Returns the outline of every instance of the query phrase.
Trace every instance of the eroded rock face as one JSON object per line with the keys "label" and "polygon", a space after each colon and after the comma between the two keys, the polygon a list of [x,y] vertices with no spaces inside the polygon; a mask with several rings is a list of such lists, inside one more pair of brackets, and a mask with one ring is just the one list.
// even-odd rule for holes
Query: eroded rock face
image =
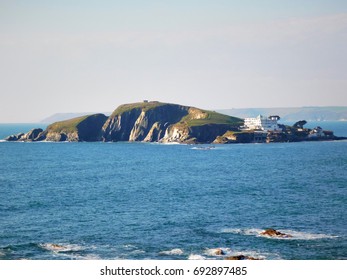
{"label": "eroded rock face", "polygon": [[65,133],[59,132],[48,132],[46,135],[45,140],[47,141],[60,142],[69,141],[74,142],[78,141],[78,134],[76,133],[69,133],[67,136]]}
{"label": "eroded rock face", "polygon": [[129,141],[130,135],[133,127],[136,121],[141,114],[141,110],[138,108],[125,112],[119,115],[110,116],[105,123],[102,128],[102,140],[107,142],[110,141]]}
{"label": "eroded rock face", "polygon": [[25,134],[23,133],[18,133],[20,134],[12,135],[11,135],[5,138],[6,141],[17,141],[21,139]]}
{"label": "eroded rock face", "polygon": [[32,141],[35,141],[36,139],[39,135],[39,134],[43,132],[44,131],[40,128],[35,128],[37,129],[33,129],[23,136],[24,139]]}
{"label": "eroded rock face", "polygon": [[104,133],[102,137],[104,141],[158,141],[164,137],[166,129],[171,125],[181,120],[183,116],[188,115],[188,107],[172,104],[165,104],[149,109],[134,108],[128,111],[113,115],[108,119],[102,129]]}
{"label": "eroded rock face", "polygon": [[190,138],[194,144],[194,139],[191,139],[189,127],[188,127],[184,125],[174,125],[172,126],[171,126],[167,129],[163,138],[162,140],[161,138],[161,142],[166,143],[172,143],[176,142],[180,143],[184,143],[188,142],[188,138],[189,140]]}
{"label": "eroded rock face", "polygon": [[20,133],[16,135],[12,135],[7,137],[5,140],[10,141],[37,141],[38,138],[43,131],[41,128],[37,128],[30,130],[28,133],[24,134],[25,133]]}

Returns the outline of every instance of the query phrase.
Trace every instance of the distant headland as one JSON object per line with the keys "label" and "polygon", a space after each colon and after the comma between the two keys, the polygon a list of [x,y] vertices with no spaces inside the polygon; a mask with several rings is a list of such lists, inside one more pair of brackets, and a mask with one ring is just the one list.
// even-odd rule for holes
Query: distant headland
{"label": "distant headland", "polygon": [[44,130],[40,128],[35,128],[26,133],[8,136],[5,140],[10,141],[23,141],[27,142],[44,141],[50,141],[59,142],[63,141],[76,142],[89,142],[102,141],[106,142],[133,141],[171,143],[199,144],[210,143],[220,144],[233,143],[279,142],[315,141],[338,140],[347,139],[347,138],[335,136],[333,132],[324,130],[320,127],[309,129],[303,127],[307,122],[303,120],[298,121],[292,126],[278,124],[280,117],[276,115],[265,117],[259,115],[257,118],[247,118],[243,119],[211,111],[183,105],[144,100],[143,102],[124,104],[115,109],[109,117],[103,114],[92,114],[52,123]]}

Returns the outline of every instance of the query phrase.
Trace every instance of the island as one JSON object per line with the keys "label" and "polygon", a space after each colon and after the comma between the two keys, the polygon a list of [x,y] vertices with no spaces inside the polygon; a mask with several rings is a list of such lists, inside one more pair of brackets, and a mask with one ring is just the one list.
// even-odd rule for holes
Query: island
{"label": "island", "polygon": [[[51,124],[44,130],[40,128],[35,128],[26,133],[22,133],[8,136],[5,140],[10,141],[22,141],[26,142],[47,141],[60,142],[64,141],[73,142],[93,142],[100,141],[107,142],[130,141],[169,143],[200,144],[220,144],[266,142],[286,142],[340,140],[347,138],[335,136],[332,131],[326,131],[319,127],[312,129],[303,128],[307,121],[299,121],[292,126],[277,124],[280,116],[261,117],[247,120],[215,112],[194,107],[175,104],[144,100],[143,102],[119,105],[109,117],[103,114],[94,114],[57,122]],[[252,121],[261,123],[257,126],[252,126]],[[270,126],[268,127],[261,127],[262,122]]]}

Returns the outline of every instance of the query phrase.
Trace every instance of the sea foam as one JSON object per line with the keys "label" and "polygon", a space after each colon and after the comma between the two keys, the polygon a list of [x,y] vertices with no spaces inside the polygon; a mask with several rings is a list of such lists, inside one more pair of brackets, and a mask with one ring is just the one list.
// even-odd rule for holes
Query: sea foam
{"label": "sea foam", "polygon": [[42,243],[44,244],[39,244],[40,247],[49,251],[58,252],[64,252],[77,251],[81,251],[85,249],[85,248],[79,245],[73,244],[64,244],[46,243]]}
{"label": "sea foam", "polygon": [[162,251],[158,254],[165,255],[183,255],[184,253],[184,251],[178,248],[174,249],[166,251]]}
{"label": "sea foam", "polygon": [[292,237],[270,236],[260,234],[266,229],[252,228],[248,229],[232,228],[226,228],[228,229],[224,229],[220,232],[225,233],[230,233],[234,234],[247,235],[260,237],[274,239],[293,240],[310,240],[321,239],[338,238],[338,236],[330,235],[326,234],[301,232],[288,229],[277,229],[281,232],[292,236]]}

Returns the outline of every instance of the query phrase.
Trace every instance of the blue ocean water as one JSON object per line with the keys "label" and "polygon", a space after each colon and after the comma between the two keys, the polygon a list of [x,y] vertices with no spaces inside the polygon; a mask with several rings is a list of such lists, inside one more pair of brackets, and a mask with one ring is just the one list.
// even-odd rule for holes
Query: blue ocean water
{"label": "blue ocean water", "polygon": [[[228,256],[242,254],[263,259],[347,259],[347,141],[217,145],[212,149],[205,150],[193,145],[167,145],[144,143],[24,143],[0,142],[0,259],[220,259],[224,256],[214,256],[213,248],[222,248]],[[0,125],[0,138],[22,131],[27,131],[36,125]],[[293,238],[263,238],[259,233],[268,226],[293,235]],[[338,136],[347,136],[346,123],[334,123],[340,132]],[[326,129],[337,130],[325,124],[320,125]]]}

